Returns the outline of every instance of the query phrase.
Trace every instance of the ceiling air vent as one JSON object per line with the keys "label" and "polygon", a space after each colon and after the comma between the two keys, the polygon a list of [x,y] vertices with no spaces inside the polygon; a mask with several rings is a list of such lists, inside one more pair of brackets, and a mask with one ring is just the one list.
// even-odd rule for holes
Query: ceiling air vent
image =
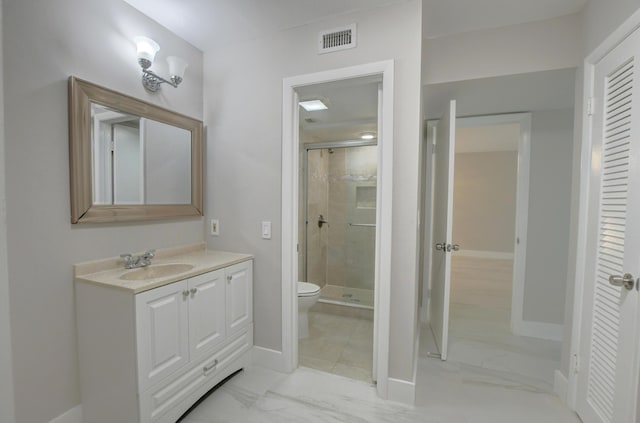
{"label": "ceiling air vent", "polygon": [[319,35],[319,53],[321,54],[341,50],[348,49],[356,47],[356,23],[350,25],[321,32]]}

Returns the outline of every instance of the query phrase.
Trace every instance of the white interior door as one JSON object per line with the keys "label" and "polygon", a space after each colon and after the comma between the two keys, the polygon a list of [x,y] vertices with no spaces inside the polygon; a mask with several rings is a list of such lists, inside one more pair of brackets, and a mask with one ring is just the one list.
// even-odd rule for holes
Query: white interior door
{"label": "white interior door", "polygon": [[433,208],[433,231],[431,251],[432,257],[431,280],[430,323],[442,360],[447,360],[447,354],[450,292],[451,256],[452,245],[453,185],[455,150],[456,103],[453,99],[436,128],[436,143],[434,151]]}
{"label": "white interior door", "polygon": [[584,423],[636,423],[636,405],[638,398],[638,293],[637,278],[640,274],[640,168],[640,121],[640,94],[636,68],[640,46],[640,32],[637,31],[595,65],[592,153],[588,217],[587,247],[579,360],[581,364],[577,378],[577,410]]}

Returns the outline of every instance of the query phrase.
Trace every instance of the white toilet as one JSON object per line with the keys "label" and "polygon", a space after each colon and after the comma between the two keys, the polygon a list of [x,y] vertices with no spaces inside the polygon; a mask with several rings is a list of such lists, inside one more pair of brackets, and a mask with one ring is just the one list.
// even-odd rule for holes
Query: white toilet
{"label": "white toilet", "polygon": [[311,307],[316,303],[320,296],[320,287],[312,283],[302,282],[297,282],[298,306],[298,331],[299,339],[307,338],[309,335],[308,312]]}

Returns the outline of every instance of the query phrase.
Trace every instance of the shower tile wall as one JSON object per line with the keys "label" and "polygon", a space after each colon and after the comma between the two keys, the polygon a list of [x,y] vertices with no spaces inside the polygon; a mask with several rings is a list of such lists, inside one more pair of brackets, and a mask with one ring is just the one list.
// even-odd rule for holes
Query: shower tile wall
{"label": "shower tile wall", "polygon": [[375,195],[377,164],[377,147],[371,145],[365,147],[337,148],[330,155],[328,168],[329,174],[328,218],[330,222],[328,230],[329,243],[328,248],[328,265],[327,276],[329,284],[354,288],[373,289],[374,277],[375,243],[375,227],[352,226],[348,223],[361,224],[374,224],[376,212],[375,207]]}
{"label": "shower tile wall", "polygon": [[[307,195],[308,209],[307,214],[309,222],[307,226],[307,281],[314,283],[321,287],[325,286],[327,282],[327,256],[329,232],[326,224],[320,229],[317,224],[319,215],[323,215],[325,219],[329,221],[328,211],[329,183],[328,185],[329,157],[328,150],[308,150],[308,190]],[[303,231],[298,239],[303,239]],[[299,214],[304,217],[304,210]],[[300,219],[303,226],[305,220]],[[306,276],[300,275],[302,280]]]}

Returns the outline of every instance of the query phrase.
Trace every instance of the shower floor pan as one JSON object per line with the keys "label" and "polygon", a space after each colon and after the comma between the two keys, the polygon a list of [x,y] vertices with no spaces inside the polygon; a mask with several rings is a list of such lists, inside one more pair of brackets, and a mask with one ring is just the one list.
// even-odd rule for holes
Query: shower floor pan
{"label": "shower floor pan", "polygon": [[332,304],[345,305],[353,307],[368,309],[374,309],[374,290],[356,288],[352,288],[328,284],[322,287],[319,302]]}

